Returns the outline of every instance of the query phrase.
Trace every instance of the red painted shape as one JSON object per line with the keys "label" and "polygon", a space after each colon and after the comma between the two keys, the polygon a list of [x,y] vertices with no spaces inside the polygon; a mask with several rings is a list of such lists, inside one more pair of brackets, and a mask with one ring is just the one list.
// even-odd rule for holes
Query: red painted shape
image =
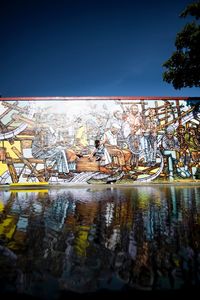
{"label": "red painted shape", "polygon": [[192,100],[199,100],[200,98],[200,97],[186,97],[158,96],[98,96],[59,96],[51,97],[53,96],[49,97],[0,97],[0,101],[74,101],[81,100],[83,101],[88,100],[86,101],[95,100],[143,100]]}

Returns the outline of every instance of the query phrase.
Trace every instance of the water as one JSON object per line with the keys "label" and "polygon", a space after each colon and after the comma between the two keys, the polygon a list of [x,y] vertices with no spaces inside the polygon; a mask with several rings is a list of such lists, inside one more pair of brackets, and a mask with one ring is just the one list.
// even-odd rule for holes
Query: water
{"label": "water", "polygon": [[167,186],[145,186],[122,188],[108,187],[96,187],[56,189],[35,191],[0,191],[0,283],[1,293],[20,293],[44,299],[58,299],[67,292],[72,292],[82,294],[103,291],[116,291],[120,292],[133,291],[174,291],[199,288],[200,284],[200,187],[196,186],[191,187]]}

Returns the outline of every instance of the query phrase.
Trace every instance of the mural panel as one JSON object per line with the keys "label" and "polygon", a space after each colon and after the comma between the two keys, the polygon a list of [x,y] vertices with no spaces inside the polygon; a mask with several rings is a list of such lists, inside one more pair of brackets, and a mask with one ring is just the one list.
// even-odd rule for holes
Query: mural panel
{"label": "mural panel", "polygon": [[127,184],[136,181],[141,182],[188,179],[199,179],[200,123],[199,101],[173,100],[132,100],[127,98],[115,100],[111,99],[76,100],[60,101],[41,101],[11,100],[1,99],[0,104],[0,184],[24,182],[74,183],[109,183],[114,182]]}

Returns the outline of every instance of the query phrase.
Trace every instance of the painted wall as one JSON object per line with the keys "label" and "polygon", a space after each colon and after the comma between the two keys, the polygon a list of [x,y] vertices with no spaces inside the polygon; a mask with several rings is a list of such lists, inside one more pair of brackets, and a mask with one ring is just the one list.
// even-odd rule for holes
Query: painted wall
{"label": "painted wall", "polygon": [[86,101],[80,100],[56,101],[24,101],[12,100],[6,101],[5,99],[0,102],[0,184],[23,182],[42,182],[47,181],[51,183],[75,183],[79,182],[100,183],[118,182],[127,184],[136,181],[146,182],[156,180],[162,180],[199,179],[200,127],[200,112],[198,101],[192,104],[184,100],[117,100],[103,99]]}

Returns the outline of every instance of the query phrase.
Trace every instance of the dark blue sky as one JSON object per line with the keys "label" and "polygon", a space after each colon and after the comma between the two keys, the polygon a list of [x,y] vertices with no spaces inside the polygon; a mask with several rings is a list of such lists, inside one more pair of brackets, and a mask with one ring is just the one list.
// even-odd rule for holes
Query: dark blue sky
{"label": "dark blue sky", "polygon": [[10,96],[108,96],[114,95],[151,96],[199,96],[199,89],[191,88],[176,90],[169,84],[163,82],[162,77],[163,70],[162,65],[171,55],[174,49],[174,43],[177,32],[181,30],[188,20],[179,18],[179,13],[192,1],[178,0],[146,0],[140,1],[128,0],[19,0],[2,0],[0,6],[1,21],[0,26],[0,94],[5,97]]}

